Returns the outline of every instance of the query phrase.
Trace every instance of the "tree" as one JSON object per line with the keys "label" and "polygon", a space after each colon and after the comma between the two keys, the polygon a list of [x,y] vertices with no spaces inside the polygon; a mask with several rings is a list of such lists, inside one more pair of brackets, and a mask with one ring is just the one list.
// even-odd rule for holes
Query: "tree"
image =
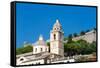
{"label": "tree", "polygon": [[65,43],[64,46],[64,52],[66,52],[68,57],[69,56],[75,55],[79,53],[79,49],[80,49],[78,44],[76,43],[78,42],[74,42],[74,41],[70,43]]}
{"label": "tree", "polygon": [[47,44],[49,48],[49,53],[50,51],[50,42],[47,42]]}
{"label": "tree", "polygon": [[76,37],[78,36],[77,33],[74,33],[73,36]]}
{"label": "tree", "polygon": [[72,38],[72,34],[69,34],[68,38]]}
{"label": "tree", "polygon": [[96,52],[96,42],[92,42],[90,45],[90,47],[92,52]]}
{"label": "tree", "polygon": [[83,44],[88,42],[87,41],[82,39],[78,40],[75,42],[79,43]]}
{"label": "tree", "polygon": [[88,61],[89,60],[87,56],[81,56],[75,60],[77,61],[75,62],[81,62]]}
{"label": "tree", "polygon": [[86,32],[89,32],[91,30],[86,30]]}
{"label": "tree", "polygon": [[96,52],[96,42],[90,43],[89,43],[86,41],[81,39],[77,41],[72,41],[69,43],[64,43],[64,52],[68,55],[66,56],[70,56],[78,54],[84,54],[82,55],[87,54],[93,54],[91,53]]}
{"label": "tree", "polygon": [[80,54],[90,54],[94,52],[96,52],[96,42],[90,43],[89,43],[86,41],[81,39],[81,40],[76,41],[80,44]]}
{"label": "tree", "polygon": [[65,37],[64,40],[65,41],[69,39]]}
{"label": "tree", "polygon": [[95,27],[92,29],[96,31],[97,30]]}
{"label": "tree", "polygon": [[26,53],[31,52],[33,51],[33,47],[29,45],[28,46],[19,48],[16,49],[16,53],[17,55]]}
{"label": "tree", "polygon": [[71,43],[72,41],[72,34],[69,34],[68,39],[68,43]]}
{"label": "tree", "polygon": [[79,43],[80,47],[80,54],[88,54],[89,52],[89,46],[88,48],[89,43],[86,41],[81,39],[76,42]]}
{"label": "tree", "polygon": [[85,35],[85,33],[86,32],[82,31],[81,30],[80,35]]}

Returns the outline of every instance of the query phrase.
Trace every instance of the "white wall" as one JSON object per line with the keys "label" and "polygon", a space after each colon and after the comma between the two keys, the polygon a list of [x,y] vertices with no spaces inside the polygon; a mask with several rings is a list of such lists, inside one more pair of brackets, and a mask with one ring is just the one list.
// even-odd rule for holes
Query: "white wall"
{"label": "white wall", "polygon": [[[43,52],[48,52],[48,46],[46,45],[37,45],[33,47],[33,54],[35,54]],[[42,52],[41,50],[42,47]],[[37,52],[36,50],[37,48]]]}
{"label": "white wall", "polygon": [[[0,0],[0,68],[14,68],[10,66],[10,1],[12,0]],[[68,68],[99,68],[100,64],[100,58],[99,59],[99,62],[89,63],[83,63],[71,64],[53,65],[41,66],[37,66],[34,68],[41,68],[39,67],[44,68],[63,68],[61,67],[65,68],[67,67]],[[74,4],[83,4],[90,5],[88,4],[93,5],[98,5],[99,7],[99,12],[100,12],[100,0],[28,0],[29,1],[45,2],[58,3]],[[25,67],[28,68],[33,68],[33,66],[29,66],[31,67]],[[99,48],[98,51],[100,52],[100,47],[100,46],[97,47]],[[99,56],[100,57],[100,53],[99,53],[98,52]],[[100,31],[99,33],[98,35],[100,35]],[[100,16],[100,13],[99,14],[98,12],[99,16]],[[100,24],[99,24],[98,23],[99,27],[100,25]],[[100,30],[100,27],[99,28],[98,26],[99,30]],[[21,68],[23,67],[18,67]],[[27,1],[25,0],[23,0],[25,1]],[[99,22],[100,23],[100,20]],[[99,43],[100,45],[100,42]]]}
{"label": "white wall", "polygon": [[39,64],[44,64],[44,59],[39,59],[41,60],[32,61],[24,63],[18,64],[21,65],[27,65],[32,64],[36,64],[41,63]]}

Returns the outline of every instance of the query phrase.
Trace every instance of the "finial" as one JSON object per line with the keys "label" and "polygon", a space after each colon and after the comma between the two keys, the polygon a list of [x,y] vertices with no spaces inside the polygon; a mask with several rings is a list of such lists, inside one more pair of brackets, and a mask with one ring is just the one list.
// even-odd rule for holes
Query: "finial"
{"label": "finial", "polygon": [[54,27],[57,26],[61,26],[61,25],[58,19],[56,19],[56,24],[55,22]]}
{"label": "finial", "polygon": [[59,23],[59,21],[60,20],[56,19],[56,23]]}
{"label": "finial", "polygon": [[43,40],[43,37],[40,33],[39,40]]}

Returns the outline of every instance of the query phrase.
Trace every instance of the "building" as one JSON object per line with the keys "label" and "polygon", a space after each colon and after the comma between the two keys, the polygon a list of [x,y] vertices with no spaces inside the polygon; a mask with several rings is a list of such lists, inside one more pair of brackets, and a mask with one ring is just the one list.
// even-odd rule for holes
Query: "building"
{"label": "building", "polygon": [[48,52],[49,50],[49,49],[46,43],[43,39],[42,35],[40,35],[39,40],[35,43],[32,45],[34,46],[33,49],[33,54],[35,54],[43,52]]}
{"label": "building", "polygon": [[75,41],[82,39],[87,41],[89,43],[93,43],[91,42],[96,41],[96,30],[92,30],[90,31],[86,33],[84,33],[86,34],[81,36],[75,37],[73,37],[72,40]]}
{"label": "building", "polygon": [[[81,56],[76,56],[78,55],[69,57],[64,56],[64,47],[63,43],[65,43],[69,40],[64,41],[63,39],[64,37],[64,33],[61,25],[58,19],[57,19],[54,25],[53,26],[52,30],[50,32],[50,39],[46,41],[49,42],[50,42],[50,46],[49,47],[43,38],[42,34],[41,36],[40,34],[38,41],[36,41],[33,45],[32,43],[33,47],[33,51],[28,53],[17,55],[16,56],[16,61],[17,65],[32,65],[41,64],[45,64],[60,63],[73,62],[77,61],[75,60],[77,59]],[[81,39],[85,40],[89,43],[93,43],[91,42],[96,41],[96,30],[92,30],[86,33],[84,34],[86,35],[76,36],[78,37],[73,37],[72,40],[76,41]],[[95,57],[93,57],[91,58],[90,56],[90,59],[95,60]],[[25,44],[29,44],[27,43],[25,42]]]}
{"label": "building", "polygon": [[[40,35],[39,40],[33,44],[34,48],[33,46],[33,52],[23,54],[19,55],[16,56],[17,61],[17,65],[24,65],[39,64],[44,64],[55,63],[60,63],[60,62],[61,61],[64,60],[64,51],[63,38],[64,32],[63,31],[60,23],[59,20],[56,20],[56,22],[53,27],[53,28],[50,32],[50,51],[49,53],[49,48],[46,44],[46,42],[44,40],[42,35]],[[58,61],[59,61],[59,62],[56,62]]]}
{"label": "building", "polygon": [[50,52],[53,53],[58,54],[62,56],[64,56],[64,51],[63,38],[64,33],[60,24],[59,20],[56,20],[56,22],[53,27],[53,30],[51,30],[50,35]]}

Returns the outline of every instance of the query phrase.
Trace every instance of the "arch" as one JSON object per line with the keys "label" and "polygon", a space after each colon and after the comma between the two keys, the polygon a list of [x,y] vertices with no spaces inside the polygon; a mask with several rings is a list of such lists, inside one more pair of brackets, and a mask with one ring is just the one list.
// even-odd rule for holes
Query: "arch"
{"label": "arch", "polygon": [[23,61],[24,59],[25,58],[21,58],[20,61]]}
{"label": "arch", "polygon": [[45,51],[47,51],[47,48],[45,48]]}
{"label": "arch", "polygon": [[43,50],[41,47],[40,49],[41,53]]}
{"label": "arch", "polygon": [[37,48],[35,48],[35,52],[37,52]]}
{"label": "arch", "polygon": [[54,34],[54,40],[56,40],[56,34]]}

